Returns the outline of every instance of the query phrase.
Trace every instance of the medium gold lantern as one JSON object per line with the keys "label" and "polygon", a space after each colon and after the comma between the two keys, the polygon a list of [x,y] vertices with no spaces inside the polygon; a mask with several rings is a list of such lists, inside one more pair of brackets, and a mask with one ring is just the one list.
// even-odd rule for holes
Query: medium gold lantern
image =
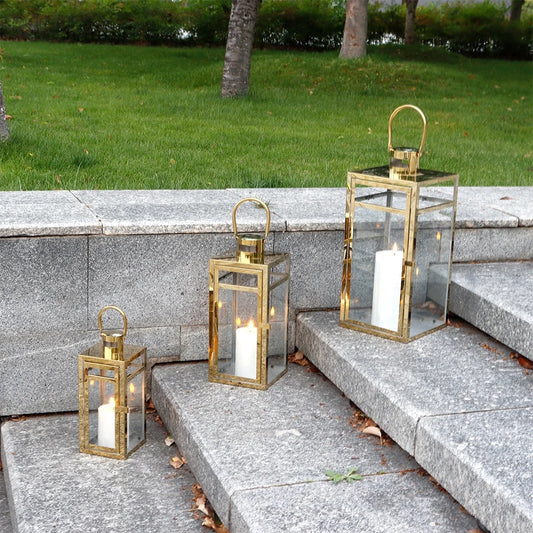
{"label": "medium gold lantern", "polygon": [[[79,437],[80,451],[112,458],[125,459],[145,442],[145,391],[146,351],[145,347],[124,344],[127,328],[127,318],[123,311],[114,306],[106,306],[99,312],[98,319],[101,341],[79,355],[78,365],[79,375]],[[123,330],[102,330],[102,316],[106,310],[113,310],[119,313],[123,320]]]}
{"label": "medium gold lantern", "polygon": [[[394,111],[389,122],[389,149],[391,156],[390,165],[348,173],[340,325],[349,328],[405,342],[412,340],[444,326],[446,322],[448,291],[451,272],[458,180],[458,175],[445,172],[420,169],[418,165],[426,133],[426,118],[416,106],[402,106]],[[424,130],[420,149],[391,148],[392,120],[399,111],[410,107],[422,115]]]}
{"label": "medium gold lantern", "polygon": [[[236,252],[210,260],[209,303],[209,381],[242,386],[265,390],[285,373],[287,366],[287,342],[289,275],[289,254],[264,255],[264,243],[268,235],[270,223],[270,211],[262,201],[254,198],[246,198],[237,203],[233,211],[233,228],[237,244]],[[244,202],[252,202],[265,209],[267,218],[264,235],[252,233],[242,234],[237,232],[236,211]]]}

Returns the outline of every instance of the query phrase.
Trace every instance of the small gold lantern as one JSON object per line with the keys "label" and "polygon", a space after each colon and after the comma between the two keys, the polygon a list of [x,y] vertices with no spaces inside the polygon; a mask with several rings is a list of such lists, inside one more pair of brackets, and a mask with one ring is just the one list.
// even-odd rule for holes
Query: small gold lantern
{"label": "small gold lantern", "polygon": [[[246,198],[237,203],[233,211],[233,228],[237,244],[236,252],[210,260],[209,303],[209,381],[265,390],[285,373],[287,368],[287,349],[289,274],[289,254],[264,255],[264,243],[268,235],[270,224],[270,211],[262,201],[255,198]],[[251,233],[241,234],[237,233],[236,211],[244,202],[252,202],[265,209],[267,218],[264,235]]]}
{"label": "small gold lantern", "polygon": [[[101,341],[79,355],[78,363],[79,377],[79,443],[81,452],[119,459],[126,459],[145,442],[145,393],[146,351],[145,347],[124,344],[127,330],[127,318],[122,310],[114,306],[106,306],[99,312],[98,319]],[[123,319],[123,330],[102,330],[102,316],[107,309],[117,311]]]}
{"label": "small gold lantern", "polygon": [[418,163],[426,132],[426,121],[422,112],[413,106],[402,106],[394,111],[389,122],[389,148],[390,152],[392,118],[402,109],[413,108],[423,116],[424,130],[421,149],[392,149],[390,165],[348,173],[340,325],[349,328],[405,342],[410,341],[444,326],[446,322],[448,292],[451,270],[457,196],[458,175],[439,171],[419,169]]}

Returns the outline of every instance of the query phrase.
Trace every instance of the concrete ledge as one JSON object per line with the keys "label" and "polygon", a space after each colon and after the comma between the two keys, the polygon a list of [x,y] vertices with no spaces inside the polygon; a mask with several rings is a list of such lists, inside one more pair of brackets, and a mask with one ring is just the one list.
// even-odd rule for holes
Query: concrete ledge
{"label": "concrete ledge", "polygon": [[[271,234],[266,242],[268,251],[291,253],[290,315],[292,332],[297,311],[339,307],[344,232],[345,188],[302,189],[232,189],[213,191],[82,191],[0,192],[2,215],[0,222],[0,291],[2,295],[0,345],[0,415],[77,410],[75,360],[79,349],[97,343],[96,316],[103,305],[116,304],[126,311],[132,331],[127,341],[148,346],[148,356],[156,361],[207,359],[208,259],[234,247],[231,216],[234,205],[243,197],[256,196],[268,203],[272,212]],[[533,188],[462,188],[459,193],[455,254],[455,261],[522,259],[533,258]],[[264,226],[264,211],[246,203],[238,212],[239,230],[244,231]],[[295,339],[292,334],[289,343],[292,348]]]}
{"label": "concrete ledge", "polygon": [[[319,375],[296,365],[290,365],[288,373],[266,392],[211,383],[207,379],[207,364],[162,365],[154,370],[153,399],[159,414],[176,439],[192,470],[218,514],[231,532],[276,533],[280,531],[350,533],[357,531],[376,533],[390,530],[400,533],[433,530],[443,532],[467,531],[475,527],[475,520],[463,512],[455,502],[417,471],[418,466],[411,457],[395,445],[382,447],[375,437],[362,438],[361,434],[348,423],[353,411],[348,402],[333,385]],[[327,481],[326,469],[345,473],[354,466],[364,478],[361,482],[335,484]]]}
{"label": "concrete ledge", "polygon": [[[530,438],[533,376],[511,359],[509,349],[471,327],[448,327],[406,345],[340,327],[338,312],[303,313],[298,317],[296,343],[307,357],[360,408],[406,450],[464,506],[494,533],[533,530],[531,499],[533,492],[533,461]],[[505,442],[509,447],[504,454]]]}
{"label": "concrete ledge", "polygon": [[12,520],[16,527],[15,531],[22,533],[48,532],[67,533],[79,532],[152,533],[192,533],[205,531],[199,520],[194,519],[190,511],[192,495],[191,488],[196,481],[186,465],[177,471],[168,462],[177,451],[175,446],[167,447],[164,442],[166,430],[151,418],[147,419],[147,442],[126,461],[114,460],[80,453],[78,445],[78,417],[74,415],[56,415],[43,417],[33,417],[19,421],[7,421],[2,426],[2,455],[7,485],[12,501]]}
{"label": "concrete ledge", "polygon": [[461,265],[455,265],[452,274],[452,283],[450,289],[450,311],[528,358],[533,359],[533,262],[518,262],[516,263],[492,263]]}

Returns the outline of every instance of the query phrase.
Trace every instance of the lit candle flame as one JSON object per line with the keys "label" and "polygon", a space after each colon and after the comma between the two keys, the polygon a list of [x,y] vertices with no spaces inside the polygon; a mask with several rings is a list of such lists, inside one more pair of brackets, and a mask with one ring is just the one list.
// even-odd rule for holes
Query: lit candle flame
{"label": "lit candle flame", "polygon": [[223,305],[222,302],[218,301],[217,303],[217,307],[220,309],[222,306]]}
{"label": "lit candle flame", "polygon": [[436,235],[436,238],[439,242],[441,239],[441,234],[439,230]]}
{"label": "lit candle flame", "polygon": [[114,406],[115,406],[115,400],[113,396],[111,396],[109,401],[109,405]]}
{"label": "lit candle flame", "polygon": [[133,393],[135,392],[135,387],[133,383],[130,383],[129,388],[130,392]]}
{"label": "lit candle flame", "polygon": [[393,245],[392,250],[393,252],[397,252],[398,250],[398,244],[395,242]]}
{"label": "lit candle flame", "polygon": [[276,307],[272,306],[270,312],[270,316],[273,317],[275,316],[275,308]]}
{"label": "lit candle flame", "polygon": [[419,268],[417,267],[415,272],[417,277],[419,274]]}
{"label": "lit candle flame", "polygon": [[253,328],[255,324],[254,323],[253,319],[250,319],[247,325],[248,328],[251,329]]}
{"label": "lit candle flame", "polygon": [[239,326],[241,325],[241,320],[240,318],[236,318],[236,325]]}

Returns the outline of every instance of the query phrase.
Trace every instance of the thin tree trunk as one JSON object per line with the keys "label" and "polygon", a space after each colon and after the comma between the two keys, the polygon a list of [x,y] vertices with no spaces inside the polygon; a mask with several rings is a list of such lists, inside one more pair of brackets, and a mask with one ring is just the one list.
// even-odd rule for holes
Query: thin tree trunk
{"label": "thin tree trunk", "polygon": [[418,0],[406,0],[406,9],[405,32],[404,36],[405,44],[411,45],[415,43],[415,21],[416,11]]}
{"label": "thin tree trunk", "polygon": [[343,38],[341,49],[339,55],[340,58],[357,58],[366,56],[366,49],[368,22],[368,0],[347,0],[346,5],[346,14]]}
{"label": "thin tree trunk", "polygon": [[251,60],[255,24],[260,3],[260,0],[232,0],[232,6],[229,23],[226,50],[222,80],[221,97],[228,97],[243,96],[248,92]]}
{"label": "thin tree trunk", "polygon": [[9,135],[9,130],[7,125],[5,107],[2,86],[0,80],[0,140],[8,139]]}
{"label": "thin tree trunk", "polygon": [[510,17],[510,22],[519,22],[521,18],[521,16],[522,8],[525,2],[525,0],[512,0],[511,4]]}

